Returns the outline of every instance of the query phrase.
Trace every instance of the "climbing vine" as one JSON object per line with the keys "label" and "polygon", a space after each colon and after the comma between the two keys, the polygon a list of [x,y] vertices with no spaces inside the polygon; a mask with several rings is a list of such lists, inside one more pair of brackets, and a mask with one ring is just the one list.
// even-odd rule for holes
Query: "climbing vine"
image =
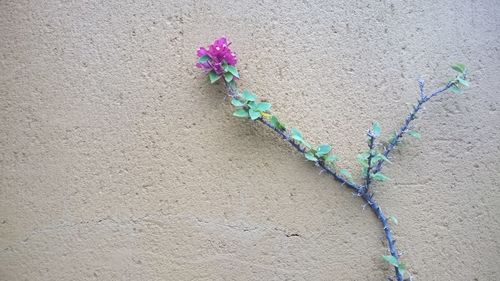
{"label": "climbing vine", "polygon": [[382,129],[378,122],[373,122],[371,127],[367,131],[367,150],[355,157],[361,165],[360,175],[363,180],[359,183],[355,181],[350,171],[339,166],[339,157],[333,152],[331,144],[320,144],[315,146],[308,142],[299,129],[287,125],[271,112],[272,105],[268,101],[264,101],[251,91],[238,89],[236,81],[241,77],[236,67],[237,61],[237,56],[230,48],[230,44],[225,37],[221,37],[206,48],[202,47],[197,50],[198,61],[195,65],[206,72],[211,84],[221,81],[224,85],[231,103],[235,108],[233,116],[261,123],[271,129],[282,139],[288,143],[308,160],[346,187],[352,190],[357,196],[361,197],[376,215],[383,227],[390,255],[383,255],[382,259],[395,268],[395,280],[403,281],[406,276],[411,276],[407,270],[407,266],[401,259],[396,247],[396,242],[393,237],[389,220],[397,225],[397,219],[393,216],[387,217],[375,199],[372,187],[375,182],[390,180],[381,172],[385,163],[390,163],[390,154],[402,141],[405,135],[420,139],[420,134],[412,129],[412,121],[416,119],[424,104],[442,93],[449,92],[456,94],[461,93],[465,87],[469,87],[466,67],[462,64],[457,64],[450,66],[455,72],[455,76],[438,89],[428,94],[425,93],[424,81],[419,80],[419,95],[411,111],[404,120],[401,126],[391,134],[387,140],[381,140]]}

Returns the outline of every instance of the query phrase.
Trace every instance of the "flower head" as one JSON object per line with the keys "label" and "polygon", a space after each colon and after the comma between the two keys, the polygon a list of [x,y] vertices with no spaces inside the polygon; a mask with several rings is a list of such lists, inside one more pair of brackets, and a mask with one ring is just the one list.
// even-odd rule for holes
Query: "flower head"
{"label": "flower head", "polygon": [[231,43],[224,37],[218,38],[220,39],[215,40],[213,44],[209,45],[207,48],[201,47],[197,50],[197,55],[200,59],[196,65],[199,68],[203,69],[209,73],[212,69],[218,75],[222,75],[225,71],[224,67],[228,65],[235,66],[237,62],[237,58],[235,53],[230,50],[229,46]]}

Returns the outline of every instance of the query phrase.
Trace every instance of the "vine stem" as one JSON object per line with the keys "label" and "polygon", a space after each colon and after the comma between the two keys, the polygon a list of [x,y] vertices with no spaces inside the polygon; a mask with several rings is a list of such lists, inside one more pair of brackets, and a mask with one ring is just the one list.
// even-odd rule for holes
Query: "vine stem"
{"label": "vine stem", "polygon": [[371,130],[369,130],[367,136],[368,134],[369,139],[368,143],[369,151],[367,162],[368,167],[367,168],[365,178],[365,185],[363,189],[365,193],[369,191],[371,180],[371,173],[372,165],[373,151],[375,147],[375,136]]}
{"label": "vine stem", "polygon": [[[330,175],[337,181],[348,188],[355,191],[355,194],[359,196],[369,205],[371,209],[382,224],[385,235],[387,241],[390,254],[399,262],[399,255],[396,246],[396,242],[394,238],[387,218],[379,205],[373,197],[373,193],[369,192],[367,187],[369,183],[365,186],[357,184],[351,181],[349,181],[337,173],[322,161],[315,162],[317,166]],[[291,139],[286,131],[282,131],[276,128],[266,120],[261,117],[255,120],[260,122],[278,134],[279,137],[288,143],[300,153],[302,154],[306,153],[306,149],[292,139]],[[227,95],[232,98],[237,98],[239,94],[235,86],[225,83],[227,91]],[[397,281],[403,281],[403,276],[396,265],[394,268]]]}
{"label": "vine stem", "polygon": [[[333,178],[354,191],[359,194],[362,190],[362,187],[346,179],[337,173],[322,161],[317,161],[316,164],[324,171],[333,177]],[[302,154],[306,152],[304,147],[297,143],[292,139],[291,139],[287,133],[276,128],[270,123],[266,120],[261,117],[255,120],[260,122],[271,129],[281,137],[285,141],[293,147]],[[233,98],[237,98],[238,96],[237,90],[226,83],[226,87],[228,91],[228,96]]]}
{"label": "vine stem", "polygon": [[[389,250],[391,255],[399,262],[399,255],[396,246],[396,242],[394,238],[387,218],[379,205],[374,199],[372,193],[365,192],[360,196],[365,200],[377,217],[382,224],[388,245]],[[403,281],[403,276],[399,270],[398,266],[394,266],[397,281]]]}
{"label": "vine stem", "polygon": [[[412,111],[408,114],[403,123],[397,132],[395,136],[391,139],[389,143],[384,149],[383,155],[388,159],[389,155],[401,140],[405,133],[409,130],[411,122],[415,119],[417,114],[423,107],[423,105],[434,97],[446,91],[455,84],[451,81],[441,88],[437,90],[428,96],[424,95],[424,83],[421,79],[419,82],[420,95],[416,103],[413,107]],[[373,174],[379,172],[382,168],[385,161],[383,159],[378,162],[373,170]]]}

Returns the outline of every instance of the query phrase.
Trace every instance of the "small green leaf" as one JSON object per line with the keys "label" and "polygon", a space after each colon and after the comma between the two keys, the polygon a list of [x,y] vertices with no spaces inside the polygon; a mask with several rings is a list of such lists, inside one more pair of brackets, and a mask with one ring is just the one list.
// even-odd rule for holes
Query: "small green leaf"
{"label": "small green leaf", "polygon": [[208,75],[211,83],[213,84],[214,83],[218,80],[219,80],[221,76],[219,76],[216,72],[212,70],[213,71],[210,71]]}
{"label": "small green leaf", "polygon": [[316,155],[317,157],[321,157],[329,153],[332,149],[330,145],[326,144],[323,144],[319,145],[316,151]]}
{"label": "small green leaf", "polygon": [[361,167],[366,167],[367,169],[368,165],[368,162],[366,158],[361,154],[358,154],[356,158],[358,162],[363,166]]}
{"label": "small green leaf", "polygon": [[303,142],[304,141],[301,133],[298,129],[294,128],[291,128],[291,135],[292,139],[293,139],[299,142]]}
{"label": "small green leaf", "polygon": [[381,173],[379,172],[375,174],[373,174],[371,175],[374,180],[380,181],[384,181],[390,179]]}
{"label": "small green leaf", "polygon": [[367,160],[370,154],[370,152],[368,151],[366,151],[362,153],[357,155],[357,158],[361,160]]}
{"label": "small green leaf", "polygon": [[223,74],[224,76],[225,81],[228,82],[232,81],[233,77],[233,75],[231,73],[227,72]]}
{"label": "small green leaf", "polygon": [[455,84],[453,84],[449,89],[449,91],[455,94],[457,94],[461,93],[461,89]]}
{"label": "small green leaf", "polygon": [[306,159],[312,161],[316,161],[314,162],[318,161],[318,160],[311,151],[309,151],[304,154],[304,155]]}
{"label": "small green leaf", "polygon": [[306,141],[303,138],[301,133],[298,129],[294,128],[292,128],[291,131],[291,136],[296,142],[300,143],[306,147],[310,149],[311,149],[311,145]]}
{"label": "small green leaf", "polygon": [[408,134],[413,137],[417,139],[421,139],[421,137],[420,133],[419,133],[415,131],[409,131],[409,132]]}
{"label": "small green leaf", "polygon": [[281,123],[276,116],[272,115],[274,116],[271,116],[270,121],[271,125],[275,128],[282,131],[286,129],[285,128],[284,124]]}
{"label": "small green leaf", "polygon": [[251,108],[255,109],[256,108],[256,104],[258,104],[254,101],[250,101],[249,103],[248,101],[248,106]]}
{"label": "small green leaf", "polygon": [[373,122],[372,125],[372,132],[375,137],[376,137],[380,136],[381,130],[380,124],[377,122]]}
{"label": "small green leaf", "polygon": [[198,61],[199,63],[203,63],[209,60],[211,58],[207,55],[203,55],[205,56],[200,57]]}
{"label": "small green leaf", "polygon": [[390,143],[395,140],[397,136],[397,132],[395,131],[393,131],[390,136],[388,140],[389,144]]}
{"label": "small green leaf", "polygon": [[367,165],[367,161],[370,154],[369,152],[364,152],[362,153],[357,155],[356,158],[361,164]]}
{"label": "small green leaf", "polygon": [[391,216],[388,218],[392,219],[390,220],[394,222],[393,223],[397,225],[398,223],[398,221],[396,217],[395,216]]}
{"label": "small green leaf", "polygon": [[236,87],[236,83],[234,79],[228,83],[229,88],[231,88],[235,89]]}
{"label": "small green leaf", "polygon": [[346,169],[341,169],[340,168],[339,173],[343,175],[349,179],[351,180],[352,178],[352,174]]}
{"label": "small green leaf", "polygon": [[339,158],[335,155],[331,155],[329,156],[324,160],[327,162],[334,162],[339,160]]}
{"label": "small green leaf", "polygon": [[390,264],[396,267],[400,266],[399,265],[398,259],[395,257],[391,255],[386,255],[382,256],[383,259]]}
{"label": "small green leaf", "polygon": [[465,65],[463,64],[458,63],[453,65],[452,64],[451,68],[456,71],[461,73],[465,72]]}
{"label": "small green leaf", "polygon": [[267,102],[261,102],[257,104],[256,109],[258,111],[263,112],[267,111],[271,108],[271,104]]}
{"label": "small green leaf", "polygon": [[254,94],[247,90],[244,90],[242,93],[242,98],[246,100],[247,101],[254,101],[256,100],[256,96]]}
{"label": "small green leaf", "polygon": [[307,141],[303,140],[302,139],[302,144],[309,149],[311,149],[312,145],[311,147],[311,143],[310,145]]}
{"label": "small green leaf", "polygon": [[372,163],[377,163],[377,162],[382,160],[387,162],[390,163],[392,162],[385,156],[382,153],[378,152],[373,156],[372,161]]}
{"label": "small green leaf", "polygon": [[226,71],[230,72],[232,75],[238,78],[239,78],[239,74],[237,69],[235,69],[237,68],[231,65],[229,65],[226,67]]}
{"label": "small green leaf", "polygon": [[460,78],[462,77],[457,77],[458,82],[462,85],[466,87],[470,87],[469,82],[467,80]]}
{"label": "small green leaf", "polygon": [[233,114],[233,116],[244,118],[248,118],[249,117],[249,113],[244,109],[240,109],[236,110]]}
{"label": "small green leaf", "polygon": [[246,104],[241,101],[235,98],[232,98],[231,103],[232,105],[237,107],[239,106],[243,106]]}
{"label": "small green leaf", "polygon": [[251,108],[249,111],[250,118],[253,120],[254,120],[258,119],[261,115],[261,113],[260,112],[255,110]]}
{"label": "small green leaf", "polygon": [[368,172],[368,165],[366,164],[367,165],[363,165],[363,166],[360,173],[360,177],[364,177],[362,178],[366,177],[366,176]]}
{"label": "small green leaf", "polygon": [[406,264],[402,262],[400,262],[398,266],[398,268],[402,276],[403,274],[403,277],[407,269]]}

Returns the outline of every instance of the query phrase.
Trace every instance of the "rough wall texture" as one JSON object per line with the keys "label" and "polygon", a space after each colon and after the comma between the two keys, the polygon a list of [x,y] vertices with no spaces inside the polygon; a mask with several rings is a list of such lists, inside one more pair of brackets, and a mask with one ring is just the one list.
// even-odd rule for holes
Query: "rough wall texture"
{"label": "rough wall texture", "polygon": [[209,43],[219,35],[228,35],[241,60],[242,84],[273,102],[275,112],[288,123],[297,126],[314,142],[331,142],[346,166],[355,166],[354,155],[365,149],[364,132],[373,119],[380,121],[386,132],[398,126],[417,94],[417,78],[426,78],[429,91],[450,75],[449,63],[464,62],[472,69],[472,88],[464,95],[446,95],[432,102],[415,124],[424,137],[399,150],[385,172],[393,180],[377,186],[377,197],[388,214],[398,217],[395,235],[415,280],[500,280],[500,203],[498,178],[500,161],[500,16],[500,5],[495,1],[282,1],[157,1],[151,4],[144,1],[5,1],[0,1],[0,280],[382,280],[393,272],[379,258],[386,252],[379,224],[358,198],[319,172],[262,126],[231,117],[231,107],[223,101],[221,88],[208,85],[193,65],[195,48]]}

